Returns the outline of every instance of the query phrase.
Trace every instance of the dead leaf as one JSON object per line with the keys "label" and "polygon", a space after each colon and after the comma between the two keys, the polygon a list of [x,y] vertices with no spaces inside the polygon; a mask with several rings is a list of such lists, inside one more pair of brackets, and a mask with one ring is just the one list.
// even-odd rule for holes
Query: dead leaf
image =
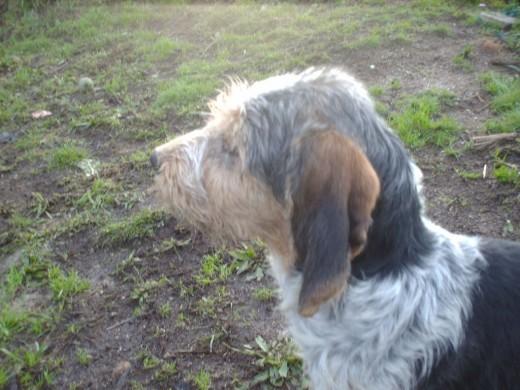
{"label": "dead leaf", "polygon": [[31,114],[32,118],[37,119],[44,118],[52,115],[52,112],[45,110],[39,110],[37,111],[36,111]]}

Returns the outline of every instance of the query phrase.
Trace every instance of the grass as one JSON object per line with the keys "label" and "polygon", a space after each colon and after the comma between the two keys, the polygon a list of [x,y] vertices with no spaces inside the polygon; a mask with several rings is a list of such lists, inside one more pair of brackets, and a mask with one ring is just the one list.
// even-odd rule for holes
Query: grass
{"label": "grass", "polygon": [[465,45],[461,53],[457,54],[453,59],[452,61],[455,66],[460,69],[461,69],[466,72],[469,72],[473,70],[473,65],[471,61],[471,56],[473,51],[473,47],[470,45]]}
{"label": "grass", "polygon": [[153,236],[155,229],[163,225],[164,221],[164,215],[162,212],[154,211],[148,209],[144,209],[123,220],[116,222],[111,222],[104,227],[101,234],[104,244],[116,245],[138,239],[149,238]]}
{"label": "grass", "polygon": [[520,79],[492,72],[486,72],[481,77],[482,87],[491,95],[491,108],[496,116],[486,121],[485,125],[486,129],[489,133],[503,133],[520,131]]}
{"label": "grass", "polygon": [[88,154],[86,150],[82,148],[72,144],[66,144],[53,150],[50,156],[49,167],[52,169],[59,169],[70,168],[75,166],[82,160],[86,158]]}
{"label": "grass", "polygon": [[67,273],[63,271],[58,267],[54,265],[51,265],[48,272],[49,285],[55,300],[60,301],[65,301],[73,296],[88,290],[90,286],[88,280],[83,279],[78,275],[77,271],[73,270]]}
{"label": "grass", "polygon": [[211,388],[212,384],[210,373],[203,368],[202,368],[193,376],[193,381],[195,385],[198,390],[208,390]]}
{"label": "grass", "polygon": [[496,178],[498,182],[505,184],[520,185],[520,174],[518,169],[504,165],[495,166],[493,173],[495,178]]}
{"label": "grass", "polygon": [[270,288],[264,287],[260,288],[258,288],[253,291],[253,296],[256,300],[264,302],[268,302],[274,300],[276,295],[274,290]]}
{"label": "grass", "polygon": [[[194,6],[178,2],[174,4],[75,2],[60,0],[45,7],[45,12],[22,10],[15,1],[0,28],[2,43],[0,50],[0,132],[14,133],[15,141],[1,145],[0,171],[26,196],[10,196],[0,210],[8,225],[0,234],[0,265],[9,255],[15,258],[0,276],[0,388],[15,382],[22,388],[53,388],[54,377],[66,378],[71,365],[55,352],[63,348],[83,370],[92,365],[92,355],[103,360],[102,355],[65,343],[70,338],[90,337],[91,313],[81,312],[88,292],[114,291],[127,299],[139,323],[157,319],[161,324],[172,322],[165,334],[182,335],[201,325],[219,328],[220,316],[234,305],[235,292],[224,283],[233,277],[249,288],[252,298],[264,303],[275,299],[275,291],[266,286],[263,248],[258,244],[201,255],[201,267],[188,277],[171,278],[169,274],[179,258],[198,249],[198,239],[176,236],[185,232],[172,220],[167,225],[176,226],[167,232],[165,215],[142,207],[151,173],[147,168],[150,148],[165,139],[199,125],[198,114],[228,76],[237,75],[252,80],[313,65],[356,61],[356,55],[406,46],[418,38],[453,37],[451,24],[466,17],[468,8],[445,1],[411,1],[408,7],[381,1],[307,6],[298,2],[207,4]],[[376,104],[378,111],[399,125],[399,134],[416,149],[433,144],[447,149],[458,133],[457,125],[445,115],[454,99],[439,91],[402,98],[402,91],[409,87],[404,77],[370,89],[373,96],[385,98]],[[251,348],[235,352],[255,359],[256,377],[239,377],[236,383],[256,381],[259,386],[292,386],[300,389],[301,364],[286,343],[256,340]],[[166,387],[175,376],[200,388],[215,388],[221,383],[210,383],[214,367],[211,362],[192,375],[181,358],[170,364],[148,352],[136,377],[147,385],[132,380],[131,388]],[[492,75],[483,83],[492,96],[494,117],[485,124],[490,133],[518,130],[517,83],[504,76]],[[99,286],[78,271],[78,263],[87,261],[99,266],[101,258],[105,267],[118,262],[112,275],[115,287]],[[499,182],[513,183],[517,180],[511,164],[496,162],[495,176]],[[77,163],[95,158],[97,173],[88,179]],[[53,112],[49,118],[33,119],[31,113],[42,108]],[[149,333],[142,341],[147,349],[160,332]],[[80,77],[92,78],[92,88],[80,89]],[[237,326],[247,326],[248,318],[240,318],[236,307]],[[184,302],[179,306],[168,294],[169,289]],[[38,298],[37,305],[31,306],[31,296]],[[460,172],[469,180],[473,172]],[[106,309],[114,312],[108,297]]]}
{"label": "grass", "polygon": [[92,361],[93,357],[92,356],[89,352],[82,348],[77,348],[76,351],[76,358],[79,364],[85,366],[89,366]]}
{"label": "grass", "polygon": [[421,148],[427,145],[435,145],[439,147],[447,147],[454,141],[457,135],[460,130],[460,126],[451,118],[442,114],[442,110],[453,103],[454,95],[444,90],[430,90],[415,96],[411,96],[404,99],[400,102],[396,111],[390,115],[390,124],[396,130],[403,142],[413,149]]}

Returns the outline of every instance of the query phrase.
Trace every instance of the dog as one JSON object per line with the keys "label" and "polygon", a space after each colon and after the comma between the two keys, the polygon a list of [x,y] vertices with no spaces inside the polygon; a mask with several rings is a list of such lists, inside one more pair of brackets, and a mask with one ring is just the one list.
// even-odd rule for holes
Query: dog
{"label": "dog", "polygon": [[388,390],[419,389],[520,389],[520,245],[512,242],[453,234],[433,223],[425,216],[421,190],[422,174],[396,135],[374,109],[374,105],[364,86],[341,68],[311,68],[300,73],[284,74],[251,84],[236,79],[210,103],[207,125],[155,148],[150,161],[158,171],[154,186],[160,201],[178,217],[219,238],[234,241],[261,239],[269,249],[269,262],[280,291],[280,307],[286,317],[289,331],[301,350],[307,374],[314,389]]}

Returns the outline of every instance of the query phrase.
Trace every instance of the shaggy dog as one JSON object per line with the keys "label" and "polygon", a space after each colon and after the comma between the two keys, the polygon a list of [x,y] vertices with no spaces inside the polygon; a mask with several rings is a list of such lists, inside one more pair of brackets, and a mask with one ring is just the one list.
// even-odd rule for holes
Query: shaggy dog
{"label": "shaggy dog", "polygon": [[366,89],[356,80],[340,69],[311,69],[299,73],[274,77],[252,84],[235,81],[210,104],[210,116],[205,126],[157,147],[150,159],[159,171],[155,184],[161,200],[174,214],[199,228],[232,240],[262,239],[270,250],[269,262],[280,289],[281,308],[287,319],[290,332],[302,351],[306,368],[315,389],[395,390],[412,389],[520,389],[520,245],[511,242],[452,234],[425,218],[421,197],[421,173],[397,137],[375,111]]}

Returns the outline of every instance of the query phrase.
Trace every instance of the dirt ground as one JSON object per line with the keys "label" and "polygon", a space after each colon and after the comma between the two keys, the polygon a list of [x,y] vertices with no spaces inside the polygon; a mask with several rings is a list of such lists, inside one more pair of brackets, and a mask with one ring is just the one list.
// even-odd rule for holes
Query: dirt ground
{"label": "dirt ground", "polygon": [[[8,373],[4,388],[12,389],[36,387],[89,389],[164,388],[182,389],[271,388],[270,379],[285,388],[301,388],[301,367],[284,332],[283,320],[277,310],[272,281],[259,243],[237,251],[210,244],[202,234],[186,229],[166,214],[152,215],[150,223],[138,224],[121,239],[114,236],[126,228],[110,224],[127,221],[155,204],[147,193],[154,176],[146,161],[150,148],[175,134],[188,131],[200,125],[202,117],[173,108],[164,114],[148,115],[162,83],[181,81],[183,62],[204,59],[211,66],[224,59],[227,65],[215,74],[220,83],[228,75],[254,77],[312,65],[330,64],[344,66],[369,87],[382,86],[385,90],[377,99],[393,111],[399,98],[433,88],[447,89],[455,95],[454,103],[444,111],[462,126],[452,147],[461,153],[449,153],[433,144],[411,151],[423,172],[428,216],[453,232],[520,240],[520,194],[518,185],[500,183],[491,175],[495,162],[494,149],[477,151],[467,146],[472,135],[485,133],[484,122],[494,115],[489,105],[491,96],[483,90],[479,76],[486,71],[506,72],[505,68],[491,65],[491,60],[513,58],[515,54],[499,43],[490,49],[484,43],[494,39],[485,29],[450,10],[435,15],[427,24],[443,23],[450,33],[415,28],[409,39],[386,41],[383,36],[376,45],[347,45],[336,36],[324,39],[323,32],[312,33],[299,26],[307,34],[292,47],[290,43],[293,31],[271,39],[287,42],[271,65],[268,58],[252,70],[246,53],[255,42],[248,31],[241,42],[241,28],[258,14],[267,13],[259,29],[261,44],[267,44],[269,28],[284,22],[293,13],[349,15],[349,5],[298,5],[270,11],[275,5],[252,4],[245,10],[233,5],[147,6],[146,11],[162,15],[142,22],[148,32],[190,43],[187,49],[157,60],[137,75],[124,92],[137,100],[130,102],[104,88],[95,91],[96,98],[111,110],[123,106],[118,133],[109,132],[110,125],[91,126],[80,133],[70,133],[71,103],[75,107],[91,101],[79,92],[56,89],[45,105],[46,97],[37,94],[38,83],[25,85],[20,91],[29,95],[30,107],[47,108],[53,113],[34,146],[36,158],[21,158],[20,140],[35,128],[30,117],[4,123],[0,132],[11,132],[17,140],[0,143],[1,179],[0,235],[1,240],[0,275],[23,262],[26,244],[33,239],[46,254],[45,267],[55,263],[63,270],[76,270],[91,286],[63,302],[46,284],[48,279],[27,277],[2,303],[34,313],[48,313],[42,330],[31,333],[26,327],[10,338],[5,337],[0,346],[12,352],[30,348],[37,342],[47,347],[37,365],[13,363],[9,354],[0,354],[0,360]],[[78,200],[91,188],[93,180],[76,167],[61,170],[48,168],[49,154],[66,140],[79,138],[91,157],[102,162],[98,177],[117,186],[108,194],[118,199],[105,208],[87,210]],[[121,43],[100,63],[81,62],[86,55],[80,48],[64,63],[45,62],[39,55],[21,56],[21,61],[51,77],[52,72],[70,71],[71,78],[103,71],[103,65],[112,70],[119,57],[133,56],[132,43]],[[370,15],[351,35],[352,42],[369,35],[378,24],[377,5],[358,5],[355,12]],[[453,59],[469,44],[472,48],[470,71],[455,66]],[[513,145],[502,145],[508,152],[508,164],[520,164],[520,156]],[[216,271],[202,270],[201,263],[208,255],[216,257]],[[486,165],[487,178],[466,179],[460,172],[482,172]],[[132,138],[133,131],[164,129],[160,134]],[[37,382],[46,369],[52,377],[47,383]],[[289,365],[288,378],[280,378],[280,367]],[[237,38],[213,44],[217,35]],[[25,224],[12,219],[20,215],[32,220]],[[2,78],[12,77],[12,69],[3,70]],[[387,88],[395,80],[401,81],[398,89]],[[394,1],[392,12],[406,5]],[[120,13],[117,5],[102,11]],[[74,10],[80,16],[89,7]],[[474,9],[456,9],[465,15]],[[303,57],[292,64],[291,55]],[[183,108],[198,110],[197,104]],[[213,96],[202,91],[203,99]],[[34,198],[37,192],[44,201]]]}

